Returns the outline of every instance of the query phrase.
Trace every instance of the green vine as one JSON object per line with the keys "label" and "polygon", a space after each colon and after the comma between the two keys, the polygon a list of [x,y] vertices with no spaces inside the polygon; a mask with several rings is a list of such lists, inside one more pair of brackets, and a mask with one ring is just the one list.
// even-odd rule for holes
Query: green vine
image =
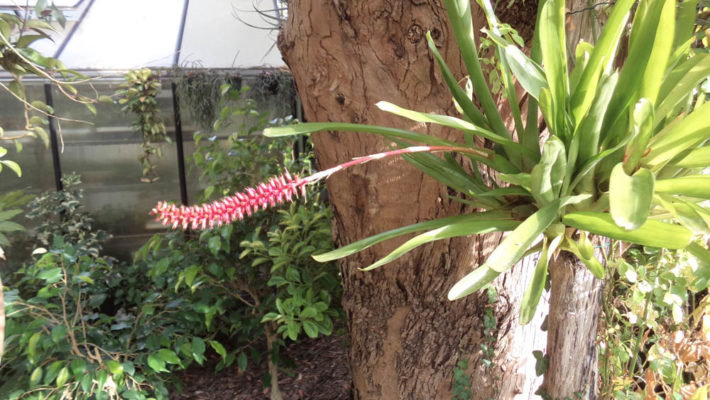
{"label": "green vine", "polygon": [[155,158],[161,158],[163,154],[161,143],[165,141],[170,142],[165,126],[161,119],[156,98],[161,90],[161,85],[157,76],[149,69],[145,68],[131,71],[125,75],[126,81],[115,94],[119,97],[119,104],[124,105],[122,109],[125,113],[132,112],[137,116],[133,124],[134,131],[142,135],[142,152],[138,158],[142,166],[142,182],[153,182],[159,179],[155,170],[157,166],[154,161]]}

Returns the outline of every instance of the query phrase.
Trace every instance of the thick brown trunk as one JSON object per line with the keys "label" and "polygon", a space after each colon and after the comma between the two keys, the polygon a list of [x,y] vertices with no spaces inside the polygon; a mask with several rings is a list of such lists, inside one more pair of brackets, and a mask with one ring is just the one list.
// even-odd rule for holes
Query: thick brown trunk
{"label": "thick brown trunk", "polygon": [[545,374],[544,387],[551,399],[598,399],[597,377],[598,371],[596,336],[601,309],[601,296],[603,281],[595,278],[581,262],[569,253],[562,253],[550,264],[551,287],[548,323],[548,341],[547,352],[549,359],[549,367]]}
{"label": "thick brown trunk", "polygon": [[[490,307],[485,294],[478,294],[453,303],[446,299],[447,290],[474,267],[481,264],[489,250],[500,241],[499,234],[435,242],[371,273],[358,270],[386,254],[403,241],[385,244],[346,259],[341,264],[344,287],[343,304],[347,314],[351,346],[349,352],[355,399],[451,399],[452,372],[459,356],[467,359],[473,370],[473,399],[529,399],[534,389],[534,349],[542,350],[545,337],[539,333],[540,320],[522,329],[517,323],[519,304],[531,269],[518,267],[495,282],[501,300]],[[308,121],[341,121],[402,127],[460,141],[457,133],[417,124],[377,110],[373,105],[382,99],[415,110],[453,115],[456,109],[426,46],[425,33],[429,31],[457,77],[465,76],[442,3],[434,0],[290,0],[289,16],[279,39],[279,47],[294,76]],[[329,178],[328,187],[335,218],[334,235],[339,246],[376,233],[433,218],[469,212],[464,206],[447,198],[447,189],[425,176],[402,159],[369,163]],[[390,143],[377,137],[351,133],[320,133],[312,136],[320,168],[327,168],[350,159],[386,149]],[[484,368],[482,343],[494,347],[493,369]],[[483,321],[486,308],[491,307],[497,319],[494,330],[484,330]],[[475,23],[482,27],[484,17],[476,10]]]}

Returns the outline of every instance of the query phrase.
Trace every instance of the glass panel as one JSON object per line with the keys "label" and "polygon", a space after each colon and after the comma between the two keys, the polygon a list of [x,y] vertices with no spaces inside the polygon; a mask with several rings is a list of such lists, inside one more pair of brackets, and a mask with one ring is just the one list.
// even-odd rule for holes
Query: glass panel
{"label": "glass panel", "polygon": [[184,0],[160,1],[130,0],[119,1],[95,1],[58,58],[70,68],[77,69],[129,69],[144,66],[172,66],[176,47]]}
{"label": "glass panel", "polygon": [[[36,194],[46,190],[55,189],[51,151],[40,139],[27,137],[20,140],[22,144],[22,151],[18,153],[12,142],[0,142],[8,150],[8,154],[4,156],[4,159],[16,161],[22,167],[22,178],[18,177],[10,170],[4,167],[0,175],[0,192],[4,193],[13,190],[26,189],[27,193]],[[0,125],[4,129],[6,138],[22,134],[25,125],[24,108],[22,103],[5,94],[0,97]],[[38,100],[45,101],[44,89],[41,84],[30,84],[25,86],[29,101]]]}
{"label": "glass panel", "polygon": [[[277,28],[270,30],[257,28],[273,26],[274,20],[278,15],[272,0],[202,0],[198,1],[190,1],[186,21],[179,63],[181,67],[228,68],[279,67],[284,65],[279,52],[275,45],[278,32]],[[261,15],[257,10],[262,10],[266,16]],[[229,38],[226,41],[217,38]]]}
{"label": "glass panel", "polygon": [[[63,173],[75,172],[81,175],[85,192],[84,204],[96,221],[96,227],[110,232],[115,236],[106,246],[107,253],[125,259],[152,234],[165,230],[156,224],[148,213],[159,200],[179,199],[179,189],[176,150],[175,143],[162,143],[163,157],[155,160],[159,180],[152,183],[141,182],[142,168],[137,158],[141,151],[141,139],[131,126],[135,118],[133,114],[123,113],[119,104],[97,104],[98,114],[94,116],[82,105],[72,101],[55,93],[55,109],[58,114],[90,122],[94,125],[74,122],[62,122],[64,149],[61,157]],[[158,98],[159,108],[170,137],[174,138],[172,95],[168,85],[163,85],[164,89]],[[121,82],[108,83],[103,81],[93,85],[98,93],[111,95]],[[81,87],[79,92],[87,92],[91,88]]]}

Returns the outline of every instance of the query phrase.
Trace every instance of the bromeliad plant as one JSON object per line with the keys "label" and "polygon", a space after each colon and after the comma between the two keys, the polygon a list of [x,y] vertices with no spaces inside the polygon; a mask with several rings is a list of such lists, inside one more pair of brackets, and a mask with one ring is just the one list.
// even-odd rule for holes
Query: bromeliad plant
{"label": "bromeliad plant", "polygon": [[[466,196],[465,202],[480,210],[475,213],[423,222],[376,235],[314,258],[322,262],[345,257],[389,238],[424,231],[365,269],[377,268],[430,241],[497,231],[511,231],[486,262],[456,284],[447,295],[452,301],[473,293],[515,265],[526,253],[541,251],[535,274],[522,302],[521,320],[531,320],[545,284],[549,259],[562,250],[575,254],[597,278],[603,278],[606,270],[593,255],[592,234],[643,245],[673,249],[685,248],[704,260],[710,259],[708,250],[692,241],[695,234],[710,231],[710,212],[702,202],[710,198],[710,178],[701,171],[710,165],[710,118],[710,103],[696,104],[691,112],[695,87],[710,74],[710,53],[690,50],[697,1],[640,0],[628,36],[628,56],[620,68],[616,54],[623,41],[634,0],[618,0],[596,44],[578,43],[573,67],[569,67],[565,35],[565,0],[548,0],[539,2],[538,21],[530,57],[502,36],[490,0],[480,0],[489,24],[486,34],[495,43],[503,87],[514,120],[514,133],[508,130],[485,81],[476,48],[469,1],[446,0],[450,21],[470,79],[463,89],[442,58],[430,36],[427,41],[461,114],[460,118],[408,110],[386,102],[377,103],[380,109],[419,122],[434,124],[458,130],[465,145],[403,129],[346,123],[306,123],[266,130],[267,136],[282,136],[332,130],[380,134],[404,148],[361,158],[305,178],[280,177],[217,203],[181,208],[161,203],[153,212],[167,225],[198,228],[230,222],[252,212],[288,200],[306,185],[325,178],[336,171],[375,159],[400,155],[429,175]],[[471,175],[448,153],[459,152],[477,164],[497,171],[498,178],[507,184],[488,183],[475,171]],[[527,91],[527,113],[521,112],[515,90],[515,81]],[[474,145],[474,136],[496,144],[494,151]],[[538,130],[538,111],[547,125],[546,133]],[[447,152],[442,159],[433,152]],[[540,136],[548,137],[540,146]]]}

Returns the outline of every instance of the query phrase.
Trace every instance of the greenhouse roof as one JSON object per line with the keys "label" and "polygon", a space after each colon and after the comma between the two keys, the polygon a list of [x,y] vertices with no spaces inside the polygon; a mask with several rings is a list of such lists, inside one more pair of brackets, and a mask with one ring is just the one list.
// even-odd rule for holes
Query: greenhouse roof
{"label": "greenhouse roof", "polygon": [[[54,0],[54,4],[62,10],[67,20],[65,28],[59,27],[53,37],[54,41],[46,40],[38,41],[34,47],[44,55],[51,55],[61,60],[68,68],[78,70],[122,70],[142,67],[165,68],[173,67],[246,69],[251,68],[276,68],[284,65],[275,43],[277,33],[273,25],[281,19],[278,0]],[[22,13],[24,9],[33,7],[36,1],[12,0],[0,0],[0,11],[15,10]]]}

